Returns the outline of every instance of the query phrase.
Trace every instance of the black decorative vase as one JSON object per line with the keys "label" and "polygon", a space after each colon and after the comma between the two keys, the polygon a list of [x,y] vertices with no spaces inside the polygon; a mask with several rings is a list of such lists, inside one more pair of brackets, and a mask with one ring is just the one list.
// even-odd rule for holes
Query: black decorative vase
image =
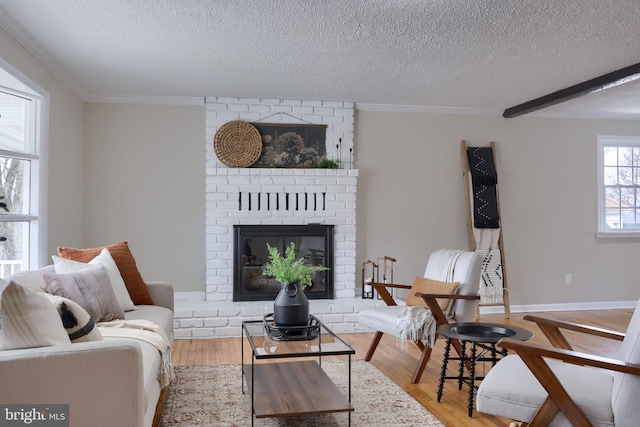
{"label": "black decorative vase", "polygon": [[280,290],[274,302],[274,321],[277,326],[302,326],[307,325],[309,318],[309,303],[307,297],[298,282],[288,283],[282,281]]}

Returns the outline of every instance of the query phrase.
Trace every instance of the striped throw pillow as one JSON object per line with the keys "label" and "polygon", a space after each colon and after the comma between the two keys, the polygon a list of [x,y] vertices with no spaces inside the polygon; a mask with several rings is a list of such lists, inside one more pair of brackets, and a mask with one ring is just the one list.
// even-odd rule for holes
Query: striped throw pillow
{"label": "striped throw pillow", "polygon": [[70,344],[69,337],[63,326],[56,308],[45,294],[33,291],[10,280],[0,292],[0,350],[5,350]]}

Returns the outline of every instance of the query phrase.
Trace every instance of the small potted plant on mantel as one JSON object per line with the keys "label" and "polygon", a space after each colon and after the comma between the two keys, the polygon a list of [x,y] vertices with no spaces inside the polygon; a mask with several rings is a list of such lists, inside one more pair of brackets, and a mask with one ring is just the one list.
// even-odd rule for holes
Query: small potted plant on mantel
{"label": "small potted plant on mantel", "polygon": [[296,259],[294,242],[286,248],[284,257],[278,249],[267,244],[270,262],[265,264],[262,274],[266,276],[272,276],[281,283],[281,289],[274,302],[274,324],[281,326],[303,326],[307,324],[309,319],[309,302],[303,290],[312,285],[312,275],[319,271],[330,270],[324,266],[313,266],[304,264],[304,258]]}

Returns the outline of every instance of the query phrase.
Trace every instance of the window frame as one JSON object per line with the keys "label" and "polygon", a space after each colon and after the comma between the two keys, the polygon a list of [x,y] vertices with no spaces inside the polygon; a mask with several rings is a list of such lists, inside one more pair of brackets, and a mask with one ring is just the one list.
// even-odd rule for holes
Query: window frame
{"label": "window frame", "polygon": [[[597,231],[596,236],[600,238],[621,237],[633,237],[640,238],[640,226],[629,228],[611,229],[606,227],[607,216],[606,213],[605,183],[604,146],[627,147],[636,147],[640,149],[640,136],[599,135],[597,138]],[[632,186],[640,193],[640,183]],[[638,203],[637,207],[640,207]]]}
{"label": "window frame", "polygon": [[27,268],[31,270],[39,268],[46,264],[47,230],[47,193],[48,188],[46,176],[49,117],[49,93],[0,57],[0,69],[10,76],[15,80],[15,87],[0,85],[0,90],[9,94],[30,99],[32,103],[31,112],[32,118],[26,150],[22,152],[0,149],[0,156],[7,156],[30,161],[29,185],[30,209],[29,214],[16,214],[10,212],[1,216],[0,221],[23,222],[29,222],[29,259]]}

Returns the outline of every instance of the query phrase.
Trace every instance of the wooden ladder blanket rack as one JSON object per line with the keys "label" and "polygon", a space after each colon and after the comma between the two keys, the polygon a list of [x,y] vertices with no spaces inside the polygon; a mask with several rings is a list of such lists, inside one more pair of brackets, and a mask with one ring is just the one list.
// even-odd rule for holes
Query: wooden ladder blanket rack
{"label": "wooden ladder blanket rack", "polygon": [[[467,226],[469,250],[484,253],[483,268],[480,285],[480,293],[481,297],[475,318],[479,318],[479,306],[504,306],[505,319],[510,317],[509,299],[505,261],[505,255],[502,231],[496,165],[495,143],[491,142],[489,147],[467,147],[466,141],[462,140],[461,145],[462,166],[467,212]],[[474,159],[472,164],[470,158]]]}

